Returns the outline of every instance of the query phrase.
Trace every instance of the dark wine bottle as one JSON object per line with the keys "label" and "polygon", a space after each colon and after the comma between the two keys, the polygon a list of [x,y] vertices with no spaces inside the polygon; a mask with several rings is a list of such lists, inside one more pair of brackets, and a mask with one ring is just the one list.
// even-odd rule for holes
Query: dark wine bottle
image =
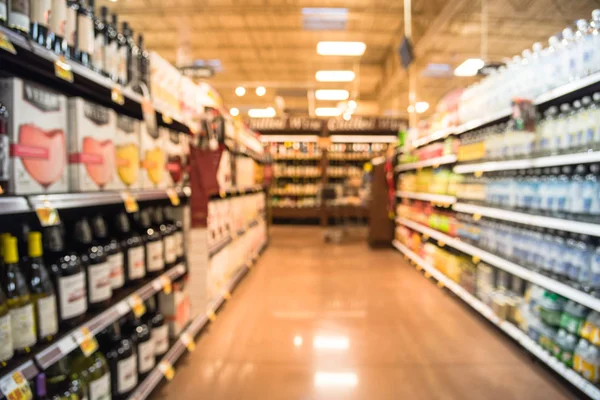
{"label": "dark wine bottle", "polygon": [[70,59],[76,60],[78,51],[77,48],[77,24],[79,8],[79,2],[75,0],[67,0],[66,16],[65,31],[65,37],[66,45],[64,53],[65,56]]}
{"label": "dark wine bottle", "polygon": [[43,253],[42,248],[42,236],[40,232],[29,232],[28,237],[28,263],[29,267],[28,276],[29,287],[32,297],[34,303],[36,318],[38,338],[40,342],[48,342],[52,341],[58,331],[58,316],[56,302],[56,297],[50,276],[42,257]]}
{"label": "dark wine bottle", "polygon": [[46,370],[46,387],[48,395],[52,400],[82,400],[87,399],[87,391],[85,385],[79,377],[74,376],[70,372],[67,364],[69,360],[68,357],[63,357]]}
{"label": "dark wine bottle", "polygon": [[30,35],[33,41],[45,47],[48,39],[49,25],[49,20],[51,9],[51,0],[35,0],[31,2],[30,13]]}
{"label": "dark wine bottle", "polygon": [[94,19],[94,53],[92,59],[94,69],[105,76],[109,76],[108,69],[108,59],[107,55],[108,45],[108,8],[104,6],[100,8],[101,16]]}
{"label": "dark wine bottle", "polygon": [[25,34],[29,35],[30,29],[30,0],[10,0],[8,10],[8,26],[12,29]]}
{"label": "dark wine bottle", "polygon": [[138,65],[140,80],[143,83],[147,86],[149,93],[151,88],[150,75],[150,57],[144,46],[144,42],[143,35],[140,34],[138,37]]}
{"label": "dark wine bottle", "polygon": [[67,4],[66,0],[52,0],[52,7],[49,22],[49,32],[46,47],[59,55],[66,55],[67,51],[66,31],[67,9]]}
{"label": "dark wine bottle", "polygon": [[136,318],[130,318],[123,327],[124,334],[128,335],[133,341],[137,356],[138,376],[140,380],[144,380],[147,375],[155,366],[154,345],[151,336],[151,332],[148,324]]}
{"label": "dark wine bottle", "polygon": [[106,61],[105,61],[108,74],[111,79],[115,82],[119,82],[119,55],[118,51],[119,39],[119,34],[117,30],[117,14],[112,14],[111,19],[112,17],[111,23],[107,27],[108,45],[105,52]]}
{"label": "dark wine bottle", "polygon": [[9,173],[9,141],[7,129],[8,125],[8,117],[9,117],[7,108],[0,102],[0,195],[5,193],[8,189]]}
{"label": "dark wine bottle", "polygon": [[108,238],[108,230],[104,218],[99,215],[92,219],[92,225],[96,242],[98,246],[102,246],[107,256],[107,259],[111,269],[110,278],[113,291],[124,286],[125,281],[124,262],[124,256],[119,241],[114,238]]}
{"label": "dark wine bottle", "polygon": [[133,342],[129,337],[121,335],[121,329],[118,323],[114,323],[97,337],[101,349],[104,353],[110,370],[112,394],[112,399],[116,400],[127,399],[138,383],[137,360]]}
{"label": "dark wine bottle", "polygon": [[174,235],[175,231],[175,226],[171,224],[165,224],[163,214],[163,209],[160,207],[155,207],[152,213],[154,230],[160,233],[163,241],[163,256],[165,268],[169,268],[175,265],[177,258],[176,239]]}
{"label": "dark wine bottle", "polygon": [[117,37],[117,52],[118,78],[120,84],[126,87],[129,83],[127,77],[127,63],[129,56],[129,49],[127,37],[127,33],[129,29],[127,22],[123,22],[121,31]]}
{"label": "dark wine bottle", "polygon": [[145,262],[147,274],[157,274],[164,270],[164,248],[161,234],[152,227],[151,220],[147,209],[134,214],[134,220],[136,223],[137,229],[141,234],[145,244]]}
{"label": "dark wine bottle", "polygon": [[92,61],[92,56],[94,52],[94,44],[95,40],[94,29],[93,0],[80,0],[77,12],[77,24],[76,59],[85,66],[89,68],[93,68]]}
{"label": "dark wine bottle", "polygon": [[77,252],[78,252],[86,269],[87,279],[88,307],[99,309],[109,305],[112,294],[111,282],[110,278],[111,272],[111,267],[108,262],[106,254],[103,247],[94,245],[93,240],[92,231],[88,221],[85,217],[76,221],[74,225],[71,239]]}
{"label": "dark wine bottle", "polygon": [[151,330],[151,338],[153,342],[154,350],[154,354],[156,358],[156,362],[159,362],[169,349],[169,327],[165,320],[163,315],[158,311],[155,297],[151,297],[146,303],[146,307],[147,311],[143,318]]}
{"label": "dark wine bottle", "polygon": [[137,91],[139,88],[139,49],[134,39],[134,31],[129,26],[126,33],[124,32],[127,42],[127,61],[126,59],[127,79],[128,83],[131,84]]}
{"label": "dark wine bottle", "polygon": [[185,249],[183,227],[183,223],[175,218],[175,208],[168,206],[164,208],[165,223],[172,226],[173,234],[175,241],[175,251],[177,259],[176,262],[180,263],[185,261]]}
{"label": "dark wine bottle", "polygon": [[145,249],[145,244],[141,235],[136,232],[132,232],[128,216],[123,211],[117,215],[114,227],[115,235],[120,242],[121,249],[124,255],[125,275],[127,283],[132,283],[138,281],[146,276]]}

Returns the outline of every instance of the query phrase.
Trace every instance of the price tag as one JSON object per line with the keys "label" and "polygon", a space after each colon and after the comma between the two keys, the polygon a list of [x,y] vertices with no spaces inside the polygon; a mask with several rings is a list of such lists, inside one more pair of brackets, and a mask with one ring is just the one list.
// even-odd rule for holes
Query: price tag
{"label": "price tag", "polygon": [[227,193],[226,192],[226,191],[221,189],[220,191],[219,189],[219,194],[220,198],[223,198],[221,199],[225,198]]}
{"label": "price tag", "polygon": [[161,281],[157,279],[152,282],[152,286],[155,291],[157,292],[161,290],[162,289],[162,285]]}
{"label": "price tag", "polygon": [[162,115],[161,113],[162,119],[162,120],[164,123],[169,125],[173,123],[173,120],[168,114],[164,113]]}
{"label": "price tag", "polygon": [[421,266],[417,264],[416,267],[417,270],[420,271],[422,270],[422,267]]}
{"label": "price tag", "polygon": [[478,264],[481,261],[479,257],[475,256],[472,257],[472,261],[474,264]]}
{"label": "price tag", "polygon": [[158,367],[160,371],[168,381],[172,380],[175,374],[175,371],[172,365],[167,361],[161,361],[158,366]]}
{"label": "price tag", "polygon": [[139,207],[136,199],[131,193],[127,191],[124,191],[120,193],[123,200],[125,208],[127,213],[134,213],[138,211]]}
{"label": "price tag", "polygon": [[482,216],[479,214],[473,214],[473,218],[475,221],[479,221],[480,220]]}
{"label": "price tag", "polygon": [[90,356],[98,349],[98,343],[96,339],[92,333],[91,333],[87,327],[82,327],[77,331],[73,334],[76,341],[86,358]]}
{"label": "price tag", "polygon": [[430,272],[426,271],[424,274],[424,275],[427,279],[431,278],[432,274]]}
{"label": "price tag", "polygon": [[207,316],[210,321],[213,322],[216,320],[216,315],[214,311],[209,311],[208,313],[207,311]]}
{"label": "price tag", "polygon": [[125,101],[124,95],[123,95],[121,90],[120,87],[116,86],[112,88],[111,93],[111,100],[115,103],[120,105],[124,105]]}
{"label": "price tag", "polygon": [[194,341],[190,334],[186,332],[181,335],[181,340],[184,345],[185,345],[189,352],[193,352],[195,350],[196,346]]}
{"label": "price tag", "polygon": [[36,208],[36,214],[39,220],[41,225],[44,227],[59,225],[60,223],[60,218],[57,210],[51,205],[49,201],[44,201],[41,207]]}
{"label": "price tag", "polygon": [[445,242],[441,240],[438,241],[438,246],[442,248],[445,247]]}
{"label": "price tag", "polygon": [[14,55],[18,54],[17,53],[15,48],[11,41],[8,38],[4,33],[0,32],[0,48]]}
{"label": "price tag", "polygon": [[483,173],[483,171],[475,171],[474,174],[474,176],[478,178],[482,177]]}
{"label": "price tag", "polygon": [[7,400],[31,400],[33,397],[31,390],[27,381],[19,370],[10,375],[4,376],[0,381],[0,393],[2,393]]}
{"label": "price tag", "polygon": [[437,283],[437,287],[441,289],[443,289],[445,286],[443,282],[442,281],[438,281]]}
{"label": "price tag", "polygon": [[423,240],[425,241],[429,239],[429,236],[427,234],[423,234],[422,237]]}
{"label": "price tag", "polygon": [[166,276],[164,275],[160,277],[160,281],[162,286],[162,288],[165,294],[167,295],[171,294],[172,290],[172,285],[171,280]]}
{"label": "price tag", "polygon": [[128,301],[136,318],[139,318],[145,314],[146,310],[145,304],[142,300],[139,295],[135,294],[134,294],[129,297]]}
{"label": "price tag", "polygon": [[169,198],[171,202],[172,206],[177,207],[175,206],[179,206],[180,202],[180,200],[179,196],[174,188],[168,188],[166,191],[167,195]]}
{"label": "price tag", "polygon": [[231,298],[231,293],[228,291],[226,291],[223,296],[224,299],[226,300],[230,300]]}
{"label": "price tag", "polygon": [[73,83],[74,79],[71,66],[69,65],[64,56],[60,56],[54,63],[55,75],[59,78],[71,83]]}

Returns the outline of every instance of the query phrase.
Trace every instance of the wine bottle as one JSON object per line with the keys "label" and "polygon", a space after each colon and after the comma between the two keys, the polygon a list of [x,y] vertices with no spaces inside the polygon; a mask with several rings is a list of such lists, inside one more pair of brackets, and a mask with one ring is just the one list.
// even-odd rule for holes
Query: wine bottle
{"label": "wine bottle", "polygon": [[129,218],[123,211],[117,215],[114,229],[116,236],[120,242],[121,249],[124,255],[125,275],[127,283],[133,283],[146,276],[145,249],[145,245],[142,237],[138,234],[131,231]]}
{"label": "wine bottle", "polygon": [[98,215],[92,219],[92,225],[96,242],[98,246],[102,246],[107,256],[107,259],[111,269],[110,277],[112,290],[118,289],[124,286],[125,281],[124,262],[124,257],[120,244],[115,238],[109,239],[108,236],[108,232],[105,221],[102,216]]}
{"label": "wine bottle", "polygon": [[155,366],[154,345],[151,337],[151,333],[148,324],[134,317],[130,317],[123,327],[124,333],[130,337],[134,344],[136,350],[138,371],[138,379],[143,380],[147,375]]}
{"label": "wine bottle", "polygon": [[99,400],[111,398],[111,386],[110,371],[107,360],[101,352],[97,350],[87,358],[80,349],[76,349],[70,358],[69,363],[72,378],[79,378],[85,385],[89,400]]}
{"label": "wine bottle", "polygon": [[0,195],[5,193],[8,189],[9,173],[9,139],[7,130],[8,124],[8,117],[9,117],[7,108],[0,102]]}
{"label": "wine bottle", "polygon": [[142,82],[147,86],[149,93],[151,88],[150,75],[150,58],[148,53],[145,49],[143,35],[140,34],[138,37],[138,50],[139,48],[138,57],[138,65],[140,80]]}
{"label": "wine bottle", "polygon": [[87,218],[81,218],[75,222],[72,234],[72,240],[75,244],[76,251],[78,252],[86,269],[87,279],[88,307],[99,309],[109,305],[112,294],[111,281],[110,277],[111,273],[111,267],[107,260],[107,256],[102,246],[94,246],[93,241],[92,231]]}
{"label": "wine bottle", "polygon": [[25,34],[29,35],[30,29],[30,0],[9,0],[8,17],[8,26],[12,29]]}
{"label": "wine bottle", "polygon": [[0,343],[3,343],[0,347],[0,367],[4,367],[9,360],[13,357],[14,353],[10,312],[6,296],[4,290],[0,284]]}
{"label": "wine bottle", "polygon": [[160,207],[155,207],[152,213],[154,226],[153,225],[154,230],[160,233],[163,241],[163,253],[164,267],[169,268],[175,265],[177,258],[176,240],[174,235],[175,231],[175,226],[171,224],[164,224],[163,209]]}
{"label": "wine bottle", "polygon": [[92,59],[94,69],[105,76],[109,76],[108,67],[108,59],[107,55],[108,47],[108,8],[104,6],[100,8],[101,15],[100,18],[95,18],[94,23],[94,33],[95,37],[94,46],[94,53]]}
{"label": "wine bottle", "polygon": [[25,277],[20,269],[17,245],[17,239],[11,236],[5,239],[3,246],[3,254],[5,266],[5,287],[11,322],[13,343],[15,353],[20,354],[26,354],[30,353],[37,340],[34,308],[32,300]]}
{"label": "wine bottle", "polygon": [[101,349],[104,353],[110,370],[112,398],[115,400],[127,399],[132,391],[137,385],[138,381],[137,366],[137,361],[133,342],[130,338],[121,335],[121,329],[119,323],[114,323],[97,337]]}
{"label": "wine bottle", "polygon": [[121,32],[117,36],[117,56],[116,56],[118,68],[118,80],[121,85],[126,86],[129,84],[127,77],[127,61],[129,57],[129,50],[127,36],[128,30],[129,30],[127,22],[123,22]]}
{"label": "wine bottle", "polygon": [[55,292],[52,284],[51,279],[42,257],[42,237],[40,232],[29,232],[28,237],[28,253],[29,257],[28,262],[29,267],[28,276],[29,287],[34,304],[36,318],[38,338],[39,342],[50,342],[58,332],[58,318]]}
{"label": "wine bottle", "polygon": [[66,0],[52,0],[52,7],[49,22],[49,32],[46,47],[50,50],[59,55],[66,55],[67,51],[66,29],[67,17],[67,4]]}
{"label": "wine bottle", "polygon": [[8,17],[8,13],[7,0],[0,0],[0,26],[6,26]]}
{"label": "wine bottle", "polygon": [[127,33],[124,33],[127,41],[127,58],[126,62],[127,78],[128,83],[132,85],[136,90],[139,89],[139,49],[134,39],[134,32],[129,26],[127,29]]}
{"label": "wine bottle", "polygon": [[151,340],[153,341],[154,353],[157,363],[165,355],[169,347],[169,328],[165,321],[164,317],[158,310],[156,304],[156,297],[151,297],[147,302],[146,307],[147,311],[145,315],[143,316],[144,320],[151,329]]}
{"label": "wine bottle", "polygon": [[80,378],[70,373],[67,363],[68,363],[69,359],[68,357],[63,357],[46,370],[46,388],[50,398],[53,400],[82,400],[87,399],[87,391],[85,385]]}
{"label": "wine bottle", "polygon": [[118,54],[119,34],[117,30],[117,17],[116,13],[111,15],[112,21],[107,27],[108,45],[105,52],[106,60],[106,67],[110,78],[115,82],[119,82],[119,69]]}
{"label": "wine bottle", "polygon": [[78,9],[77,10],[77,32],[76,49],[77,60],[85,66],[92,69],[92,56],[94,52],[94,25],[93,4],[93,0],[85,0],[80,0]]}
{"label": "wine bottle", "polygon": [[51,8],[51,0],[32,0],[30,8],[30,36],[32,40],[42,46],[46,46],[48,38],[49,26],[49,20]]}
{"label": "wine bottle", "polygon": [[79,255],[73,252],[69,253],[65,251],[64,237],[62,230],[62,226],[45,227],[44,236],[46,252],[45,257],[47,266],[48,264],[52,273],[58,301],[59,324],[66,329],[80,324],[84,320],[87,309],[87,295],[85,275],[85,270]]}
{"label": "wine bottle", "polygon": [[165,221],[167,225],[172,225],[173,235],[175,239],[175,244],[176,262],[180,263],[185,261],[185,250],[183,228],[183,223],[175,218],[175,209],[168,206],[164,208],[164,213]]}
{"label": "wine bottle", "polygon": [[79,2],[75,0],[67,0],[65,32],[66,49],[64,55],[68,58],[75,60],[77,59],[77,22],[78,18]]}
{"label": "wine bottle", "polygon": [[152,227],[150,217],[147,210],[142,210],[134,215],[138,231],[142,233],[142,238],[145,244],[145,260],[146,270],[148,274],[157,274],[164,270],[164,254],[163,243],[161,234]]}

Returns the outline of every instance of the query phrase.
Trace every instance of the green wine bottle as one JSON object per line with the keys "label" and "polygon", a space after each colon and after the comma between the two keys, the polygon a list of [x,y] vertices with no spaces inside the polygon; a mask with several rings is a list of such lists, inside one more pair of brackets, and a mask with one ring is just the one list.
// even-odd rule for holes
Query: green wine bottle
{"label": "green wine bottle", "polygon": [[5,287],[11,322],[13,343],[14,349],[17,354],[27,354],[31,352],[32,348],[37,342],[34,305],[24,276],[19,267],[19,259],[17,247],[17,239],[14,237],[9,237],[4,240],[3,253],[6,271],[5,280]]}
{"label": "green wine bottle", "polygon": [[68,368],[68,358],[66,357],[61,359],[47,369],[46,374],[46,387],[49,398],[53,400],[83,400],[88,399],[86,386],[77,374],[71,373]]}
{"label": "green wine bottle", "polygon": [[109,400],[111,397],[111,382],[109,366],[105,357],[100,351],[96,351],[87,358],[79,348],[74,353],[70,360],[71,379],[80,378],[86,387],[88,395],[88,400]]}
{"label": "green wine bottle", "polygon": [[0,347],[0,367],[6,366],[8,361],[13,357],[14,353],[10,315],[7,299],[3,289],[2,289],[0,284],[0,343],[2,344]]}
{"label": "green wine bottle", "polygon": [[29,288],[33,299],[36,316],[38,338],[40,342],[51,342],[58,331],[58,318],[55,291],[48,271],[42,257],[43,253],[42,248],[42,236],[40,232],[29,232],[28,237]]}

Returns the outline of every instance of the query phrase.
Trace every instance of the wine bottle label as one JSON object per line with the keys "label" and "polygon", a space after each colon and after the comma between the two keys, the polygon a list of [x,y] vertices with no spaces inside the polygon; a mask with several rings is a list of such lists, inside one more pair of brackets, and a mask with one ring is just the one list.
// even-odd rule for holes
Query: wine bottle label
{"label": "wine bottle label", "polygon": [[11,318],[10,314],[6,314],[6,315],[0,318],[0,343],[3,343],[0,347],[0,361],[6,361],[12,358],[14,354],[12,337]]}
{"label": "wine bottle label", "polygon": [[118,48],[118,53],[117,57],[118,61],[118,73],[119,79],[123,82],[127,82],[127,61],[128,47],[126,46],[122,46]]}
{"label": "wine bottle label", "polygon": [[78,14],[77,39],[77,44],[80,51],[90,54],[90,55],[94,53],[94,27],[93,20],[88,16],[84,14]]}
{"label": "wine bottle label", "polygon": [[163,243],[162,239],[157,241],[147,243],[146,247],[147,251],[147,258],[148,262],[147,269],[149,271],[156,271],[164,269],[164,262]]}
{"label": "wine bottle label", "polygon": [[52,7],[50,15],[50,30],[57,35],[63,37],[65,36],[66,20],[67,16],[66,15],[66,2],[63,0],[52,0]]}
{"label": "wine bottle label", "polygon": [[50,295],[50,296],[39,298],[36,303],[37,307],[38,321],[38,334],[40,338],[55,335],[58,331],[58,319],[56,305],[56,299],[55,295]]}
{"label": "wine bottle label", "polygon": [[58,280],[59,304],[61,317],[63,320],[72,318],[84,314],[87,310],[87,304],[85,282],[85,276],[83,272],[81,272],[74,275],[65,277],[60,277]]}
{"label": "wine bottle label", "polygon": [[10,310],[10,315],[12,330],[13,345],[15,349],[22,349],[33,346],[37,341],[35,325],[35,317],[33,304],[28,304],[28,305],[18,308]]}
{"label": "wine bottle label", "polygon": [[93,381],[89,382],[89,391],[88,389],[89,400],[107,400],[111,398],[110,373],[106,372],[102,377]]}
{"label": "wine bottle label", "polygon": [[118,51],[117,42],[113,40],[106,48],[105,55],[106,59],[105,61],[107,69],[111,77],[118,77],[118,64],[117,59]]}
{"label": "wine bottle label", "polygon": [[168,349],[169,344],[168,337],[168,325],[164,324],[163,326],[157,327],[152,329],[151,334],[151,338],[154,344],[154,354],[160,356],[166,353]]}
{"label": "wine bottle label", "polygon": [[10,8],[9,12],[8,19],[9,26],[14,27],[23,31],[29,32],[30,28],[30,17],[29,0],[11,0]]}
{"label": "wine bottle label", "polygon": [[141,374],[148,372],[153,368],[155,364],[155,360],[154,343],[152,340],[149,340],[145,342],[140,342],[138,345],[138,369]]}
{"label": "wine bottle label", "polygon": [[117,380],[118,386],[117,390],[119,394],[123,394],[128,392],[137,386],[138,378],[137,380],[138,375],[136,358],[135,353],[128,358],[123,360],[118,361],[117,366],[117,370],[118,378]]}
{"label": "wine bottle label", "polygon": [[146,273],[144,257],[144,246],[139,246],[134,248],[130,248],[128,251],[128,274],[130,279],[138,279],[144,277]]}
{"label": "wine bottle label", "polygon": [[7,19],[7,7],[6,0],[0,0],[0,20],[2,20],[6,21]]}
{"label": "wine bottle label", "polygon": [[184,248],[183,233],[179,231],[177,233],[176,231],[174,235],[175,237],[176,249],[176,253],[177,257],[183,257],[184,253]]}
{"label": "wine bottle label", "polygon": [[89,300],[90,303],[97,303],[108,299],[112,296],[111,279],[111,265],[107,262],[88,266]]}
{"label": "wine bottle label", "polygon": [[121,288],[124,284],[124,256],[122,252],[117,253],[108,257],[108,263],[110,264],[111,268],[110,278],[111,282],[111,288],[116,289]]}
{"label": "wine bottle label", "polygon": [[70,7],[67,7],[66,12],[66,20],[64,37],[65,37],[69,46],[73,47],[75,46],[77,18],[76,10]]}
{"label": "wine bottle label", "polygon": [[92,58],[92,62],[95,69],[99,71],[106,71],[107,69],[105,63],[105,37],[103,33],[99,33],[95,35],[94,46],[94,52]]}
{"label": "wine bottle label", "polygon": [[176,243],[176,239],[174,235],[171,235],[164,238],[164,255],[165,261],[167,264],[171,264],[175,262],[177,257]]}
{"label": "wine bottle label", "polygon": [[51,0],[36,0],[32,1],[30,5],[31,9],[30,18],[31,16],[31,23],[37,23],[44,26],[48,26],[49,24],[50,9],[51,5]]}

